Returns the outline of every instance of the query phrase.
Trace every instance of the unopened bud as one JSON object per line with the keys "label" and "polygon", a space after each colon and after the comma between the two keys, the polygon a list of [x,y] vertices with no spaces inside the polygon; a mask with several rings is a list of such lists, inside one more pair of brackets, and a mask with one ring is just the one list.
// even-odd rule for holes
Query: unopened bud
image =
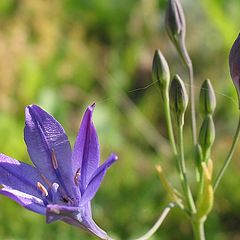
{"label": "unopened bud", "polygon": [[180,39],[184,39],[185,37],[186,28],[185,19],[182,7],[179,1],[177,0],[169,0],[167,9],[166,13],[165,22],[167,32],[170,38],[173,42],[177,41]]}
{"label": "unopened bud", "polygon": [[216,107],[216,99],[214,91],[211,83],[210,80],[205,80],[202,85],[200,93],[199,103],[200,109],[200,113],[205,117],[206,115],[211,114],[211,116],[214,112]]}
{"label": "unopened bud", "polygon": [[208,153],[212,146],[215,139],[215,128],[213,120],[211,115],[207,115],[204,120],[201,127],[199,134],[199,143],[202,149],[204,157],[206,157],[207,152]]}
{"label": "unopened bud", "polygon": [[233,45],[230,51],[229,60],[229,64],[231,77],[235,86],[235,87],[237,91],[239,102],[240,100],[240,33],[237,38],[233,44]]}
{"label": "unopened bud", "polygon": [[158,48],[155,52],[152,65],[152,76],[153,82],[157,82],[159,86],[161,91],[168,91],[170,80],[170,72],[168,64],[165,58],[159,49]]}
{"label": "unopened bud", "polygon": [[186,110],[188,103],[188,97],[186,89],[184,83],[178,75],[175,75],[171,83],[170,88],[170,105],[176,118],[178,126],[182,126],[184,123],[184,114]]}

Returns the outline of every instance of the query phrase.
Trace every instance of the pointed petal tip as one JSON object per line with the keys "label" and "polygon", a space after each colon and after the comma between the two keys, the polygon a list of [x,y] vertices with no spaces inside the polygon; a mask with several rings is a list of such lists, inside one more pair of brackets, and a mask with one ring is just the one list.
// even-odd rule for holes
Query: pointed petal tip
{"label": "pointed petal tip", "polygon": [[32,114],[32,112],[39,111],[39,110],[43,111],[43,109],[37,105],[35,104],[29,104],[31,105],[27,105],[25,108],[25,116],[33,115]]}
{"label": "pointed petal tip", "polygon": [[97,103],[94,103],[88,107],[88,110],[92,112],[95,108],[96,104]]}
{"label": "pointed petal tip", "polygon": [[94,108],[96,105],[95,101],[94,103],[90,106]]}
{"label": "pointed petal tip", "polygon": [[30,109],[32,105],[29,105],[25,107],[25,114],[26,116],[29,115],[29,109]]}
{"label": "pointed petal tip", "polygon": [[118,160],[118,156],[114,153],[112,153],[111,155],[111,159],[112,157],[115,161]]}
{"label": "pointed petal tip", "polygon": [[40,108],[38,105],[34,104],[29,104],[31,105],[27,105],[25,108],[26,110],[29,109],[36,108]]}

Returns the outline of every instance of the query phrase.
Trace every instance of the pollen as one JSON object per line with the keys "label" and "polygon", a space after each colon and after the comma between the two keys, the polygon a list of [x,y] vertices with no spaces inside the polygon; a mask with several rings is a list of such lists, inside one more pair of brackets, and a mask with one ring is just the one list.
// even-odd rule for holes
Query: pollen
{"label": "pollen", "polygon": [[58,168],[58,164],[56,156],[54,149],[52,149],[52,153],[51,158],[53,166],[53,168],[56,170]]}
{"label": "pollen", "polygon": [[37,186],[40,190],[44,196],[48,196],[48,192],[46,188],[39,182],[37,182]]}
{"label": "pollen", "polygon": [[80,175],[80,167],[76,172],[74,179],[75,185],[78,186],[78,183]]}

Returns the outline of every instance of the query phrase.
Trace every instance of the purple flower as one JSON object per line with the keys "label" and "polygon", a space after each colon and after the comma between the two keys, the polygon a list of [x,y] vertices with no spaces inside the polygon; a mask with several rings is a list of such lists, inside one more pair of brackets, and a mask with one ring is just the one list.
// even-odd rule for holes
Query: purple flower
{"label": "purple flower", "polygon": [[237,38],[233,44],[233,45],[230,51],[229,60],[230,73],[235,86],[238,94],[239,99],[240,97],[240,33]]}
{"label": "purple flower", "polygon": [[117,160],[117,156],[113,154],[99,167],[99,158],[100,160],[98,137],[92,121],[92,116],[95,104],[88,107],[84,115],[74,147],[72,152],[68,138],[63,128],[52,116],[36,105],[31,105],[25,108],[25,122],[24,137],[31,160],[35,166],[29,165],[11,158],[3,154],[0,154],[0,184],[4,187],[0,190],[0,194],[7,196],[26,208],[37,213],[46,215],[47,224],[59,220],[81,228],[97,236],[102,239],[110,239],[105,232],[96,225],[92,218],[91,207],[91,201],[95,195],[102,181],[107,169]]}

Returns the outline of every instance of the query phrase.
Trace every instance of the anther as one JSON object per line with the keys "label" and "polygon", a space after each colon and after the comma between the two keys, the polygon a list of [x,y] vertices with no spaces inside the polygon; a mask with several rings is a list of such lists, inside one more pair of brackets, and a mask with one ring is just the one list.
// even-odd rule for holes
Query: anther
{"label": "anther", "polygon": [[55,171],[58,167],[58,165],[55,153],[54,149],[52,149],[52,153],[51,158],[54,170],[55,168]]}
{"label": "anther", "polygon": [[74,179],[75,185],[78,186],[78,183],[80,175],[80,167],[76,172]]}
{"label": "anther", "polygon": [[48,196],[48,192],[46,188],[39,182],[37,182],[37,186],[40,190],[44,196]]}
{"label": "anther", "polygon": [[47,187],[51,187],[52,185],[50,181],[42,174],[40,174],[45,183],[49,186]]}

